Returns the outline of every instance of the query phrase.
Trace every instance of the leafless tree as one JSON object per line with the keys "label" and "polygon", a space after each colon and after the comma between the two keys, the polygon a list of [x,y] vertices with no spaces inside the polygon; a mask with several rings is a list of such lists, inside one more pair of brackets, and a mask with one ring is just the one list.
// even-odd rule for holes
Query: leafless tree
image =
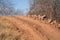
{"label": "leafless tree", "polygon": [[8,15],[12,14],[14,10],[13,5],[9,0],[0,0],[0,15]]}
{"label": "leafless tree", "polygon": [[[39,15],[40,14],[40,15],[44,15],[45,14],[47,18],[53,19],[53,20],[56,19],[57,20],[60,19],[59,17],[60,17],[60,0],[35,0],[33,1],[33,4],[30,5],[31,7],[30,7],[30,10],[28,14],[36,14],[36,15]],[[59,16],[59,17],[58,17]]]}

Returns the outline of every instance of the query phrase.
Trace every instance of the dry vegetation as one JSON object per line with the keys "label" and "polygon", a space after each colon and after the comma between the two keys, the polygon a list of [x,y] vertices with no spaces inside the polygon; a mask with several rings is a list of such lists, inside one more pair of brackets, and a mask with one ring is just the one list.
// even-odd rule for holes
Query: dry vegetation
{"label": "dry vegetation", "polygon": [[57,21],[58,22],[60,22],[60,0],[34,0],[33,4],[32,2],[31,5],[30,10],[28,14],[32,15],[36,14],[37,15],[46,15],[48,20],[48,18],[50,18]]}
{"label": "dry vegetation", "polygon": [[0,40],[21,40],[20,35],[19,29],[18,31],[16,27],[11,24],[13,23],[10,23],[7,19],[2,17],[1,19],[0,17]]}
{"label": "dry vegetation", "polygon": [[[20,16],[16,15],[15,16],[0,16],[0,40],[60,40],[60,31],[59,30],[60,29],[60,25],[56,23],[56,21],[54,21],[54,22],[52,20],[45,20],[45,16],[43,15],[43,16],[38,15],[37,17],[36,15],[25,15],[25,16],[22,16],[20,15]],[[42,19],[42,18],[44,18]],[[43,19],[44,19],[44,20]],[[53,23],[52,23],[53,22]],[[55,23],[54,23],[55,22]]]}
{"label": "dry vegetation", "polygon": [[[6,2],[1,0],[0,1],[1,1],[0,4],[0,5],[4,7],[1,7],[0,14],[2,15],[6,15],[4,16],[0,16],[0,40],[60,40],[60,23],[59,25],[60,21],[60,1],[58,0],[34,0],[33,4],[31,5],[29,6],[31,6],[29,11],[27,15],[23,15],[19,13],[21,13],[18,9],[15,13],[14,9],[15,10],[9,2],[5,3]],[[12,16],[6,16],[8,15],[14,15]],[[31,0],[31,4],[32,2],[32,0]],[[16,15],[17,14],[19,15]]]}

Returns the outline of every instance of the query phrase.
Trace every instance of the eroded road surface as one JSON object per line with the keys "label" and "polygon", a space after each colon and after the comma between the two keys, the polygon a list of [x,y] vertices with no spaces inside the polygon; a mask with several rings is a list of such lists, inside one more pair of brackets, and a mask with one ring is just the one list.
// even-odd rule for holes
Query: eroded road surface
{"label": "eroded road surface", "polygon": [[[16,27],[19,32],[20,36],[21,39],[20,40],[60,40],[60,31],[57,28],[55,28],[55,25],[52,25],[48,23],[45,23],[45,21],[42,20],[36,20],[36,19],[34,19],[33,17],[23,16],[22,15],[15,15],[15,16],[0,16],[0,24],[2,24],[6,26],[9,25],[10,27]],[[47,22],[47,21],[46,22]]]}

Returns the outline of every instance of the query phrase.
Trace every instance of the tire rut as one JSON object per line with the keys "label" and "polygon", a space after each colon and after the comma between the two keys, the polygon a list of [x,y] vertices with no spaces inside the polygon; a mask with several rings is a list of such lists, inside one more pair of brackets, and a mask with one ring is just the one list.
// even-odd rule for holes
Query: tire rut
{"label": "tire rut", "polygon": [[[39,36],[37,36],[37,34],[33,31],[33,29],[31,29],[30,27],[26,26],[26,24],[25,25],[21,21],[19,21],[16,19],[12,17],[6,17],[8,20],[10,20],[11,22],[15,23],[15,25],[17,25],[18,28],[20,27],[24,29],[27,31],[27,30],[30,32],[30,31],[34,38],[34,40],[43,40]],[[14,20],[14,22],[12,20]],[[19,26],[19,25],[21,25],[21,26]],[[21,27],[22,25],[23,27]],[[10,19],[10,18],[12,18]],[[19,22],[21,22],[19,23]],[[20,24],[18,25],[18,24]],[[20,23],[21,23],[21,24]],[[18,26],[19,26],[19,27]],[[25,26],[25,27],[24,27]]]}
{"label": "tire rut", "polygon": [[[23,16],[6,16],[4,17],[12,23],[10,24],[14,24],[18,29],[19,27],[19,31],[21,28],[24,29],[26,32],[25,36],[26,35],[33,35],[31,36],[26,36],[28,37],[32,37],[34,39],[30,39],[31,38],[27,39],[28,40],[29,40],[29,39],[32,40],[60,40],[60,33],[55,29],[54,29],[52,25],[45,24],[41,22],[37,21],[39,20],[34,20],[30,18]],[[45,36],[45,37],[44,38],[44,36]],[[47,36],[47,39],[46,38]]]}
{"label": "tire rut", "polygon": [[[44,35],[45,33],[49,39],[52,40],[59,40],[60,38],[60,33],[56,30],[54,28],[53,29],[51,25],[46,25],[48,24],[39,23],[38,21],[34,21],[36,22],[30,21],[32,20],[25,17],[22,17],[22,18],[18,16],[17,19],[19,17],[20,18],[26,21],[27,23],[27,21],[30,22],[34,23],[38,25],[39,24],[44,31]],[[23,19],[23,18],[24,18],[25,19]],[[57,37],[59,38],[56,38]]]}
{"label": "tire rut", "polygon": [[[33,24],[30,20],[30,22],[28,21],[15,16],[13,16],[14,18],[20,20],[26,24],[28,24],[32,30],[32,27],[34,31],[38,34],[39,34],[39,37],[40,35],[43,39],[47,40],[49,39],[45,36],[47,35],[42,34],[44,33],[42,32],[43,30],[40,28],[40,25],[38,25],[34,23]],[[41,30],[42,30],[41,32],[40,30]]]}

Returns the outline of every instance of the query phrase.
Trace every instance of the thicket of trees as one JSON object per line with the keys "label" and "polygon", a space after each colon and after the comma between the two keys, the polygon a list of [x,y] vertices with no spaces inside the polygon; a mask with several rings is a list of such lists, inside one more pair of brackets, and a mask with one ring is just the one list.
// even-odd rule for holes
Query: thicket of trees
{"label": "thicket of trees", "polygon": [[9,2],[9,0],[0,0],[0,15],[6,15],[11,14],[14,10],[12,3]]}
{"label": "thicket of trees", "polygon": [[38,14],[43,15],[45,14],[47,17],[47,18],[51,18],[51,19],[59,21],[60,19],[60,0],[33,0],[33,3],[31,5],[30,10],[28,14],[33,14],[40,15]]}
{"label": "thicket of trees", "polygon": [[[18,14],[18,11],[20,10],[15,10],[13,6],[14,5],[11,1],[10,3],[10,0],[0,0],[0,15],[11,15]],[[21,11],[20,12],[21,14]]]}

